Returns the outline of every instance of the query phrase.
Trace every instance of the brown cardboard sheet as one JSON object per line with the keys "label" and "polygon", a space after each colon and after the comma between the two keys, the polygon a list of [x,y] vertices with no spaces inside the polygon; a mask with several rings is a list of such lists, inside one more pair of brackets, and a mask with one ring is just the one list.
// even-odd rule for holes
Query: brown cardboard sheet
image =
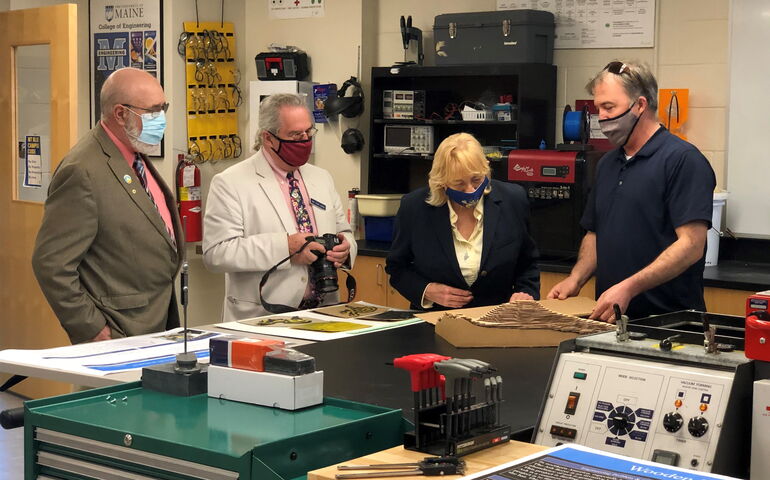
{"label": "brown cardboard sheet", "polygon": [[[541,300],[537,302],[544,307],[552,311],[565,314],[577,316],[588,316],[592,311],[596,303],[593,299],[586,297],[573,297],[565,300],[551,299]],[[416,314],[417,317],[435,325],[438,321],[438,319],[448,312],[455,315],[464,316],[471,318],[479,318],[497,306],[483,306],[485,307],[465,308],[443,311],[433,311]]]}
{"label": "brown cardboard sheet", "polygon": [[421,314],[417,316],[436,325],[436,333],[456,347],[536,347],[555,346],[565,340],[589,333],[611,330],[614,326],[599,322],[580,318],[589,315],[596,302],[583,296],[564,300],[520,301],[499,305]]}

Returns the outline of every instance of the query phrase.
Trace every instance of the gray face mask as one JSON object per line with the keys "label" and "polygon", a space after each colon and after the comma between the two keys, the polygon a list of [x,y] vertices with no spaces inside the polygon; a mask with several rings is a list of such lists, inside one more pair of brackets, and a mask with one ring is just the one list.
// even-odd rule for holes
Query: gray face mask
{"label": "gray face mask", "polygon": [[601,120],[598,121],[602,132],[608,138],[610,142],[617,146],[622,147],[626,144],[639,120],[639,116],[630,112],[636,102],[633,102],[625,112],[615,117]]}

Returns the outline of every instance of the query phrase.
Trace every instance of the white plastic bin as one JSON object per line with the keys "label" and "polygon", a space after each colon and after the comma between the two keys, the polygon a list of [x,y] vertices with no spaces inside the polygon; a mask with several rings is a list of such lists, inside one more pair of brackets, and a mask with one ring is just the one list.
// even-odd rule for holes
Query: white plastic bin
{"label": "white plastic bin", "polygon": [[712,228],[707,232],[707,247],[705,261],[705,266],[716,266],[718,262],[722,213],[729,192],[714,192],[713,197]]}
{"label": "white plastic bin", "polygon": [[356,196],[359,212],[361,216],[384,217],[388,217],[395,216],[399,207],[401,198],[404,194],[357,194]]}

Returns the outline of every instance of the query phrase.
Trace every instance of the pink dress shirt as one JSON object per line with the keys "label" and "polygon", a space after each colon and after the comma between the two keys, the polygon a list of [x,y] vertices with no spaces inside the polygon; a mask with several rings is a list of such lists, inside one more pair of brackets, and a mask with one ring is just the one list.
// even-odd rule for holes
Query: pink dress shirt
{"label": "pink dress shirt", "polygon": [[[170,236],[175,240],[172,219],[169,209],[162,191],[149,169],[145,167],[145,171],[148,187],[160,215],[165,224]],[[116,135],[107,127],[104,122],[101,122],[102,127],[121,153],[129,166],[132,170],[135,156],[135,150],[118,139]]]}
{"label": "pink dress shirt", "polygon": [[[289,172],[281,169],[275,164],[270,155],[263,151],[261,151],[274,173],[278,182],[289,211],[294,215],[294,210],[291,201],[287,176]],[[294,176],[298,181],[300,190],[306,209],[309,213],[314,235],[318,236],[319,234],[314,216],[311,200],[303,180],[299,168],[294,171]]]}

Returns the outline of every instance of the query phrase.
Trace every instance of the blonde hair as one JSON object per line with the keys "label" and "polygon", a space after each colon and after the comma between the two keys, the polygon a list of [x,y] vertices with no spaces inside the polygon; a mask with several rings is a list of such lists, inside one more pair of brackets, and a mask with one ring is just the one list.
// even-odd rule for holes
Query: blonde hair
{"label": "blonde hair", "polygon": [[[483,175],[489,178],[491,170],[487,159],[480,144],[470,133],[457,133],[448,137],[441,142],[435,153],[428,181],[430,193],[426,203],[433,206],[442,206],[447,203],[446,188],[451,181],[471,175]],[[490,192],[491,184],[485,189],[485,193]]]}

